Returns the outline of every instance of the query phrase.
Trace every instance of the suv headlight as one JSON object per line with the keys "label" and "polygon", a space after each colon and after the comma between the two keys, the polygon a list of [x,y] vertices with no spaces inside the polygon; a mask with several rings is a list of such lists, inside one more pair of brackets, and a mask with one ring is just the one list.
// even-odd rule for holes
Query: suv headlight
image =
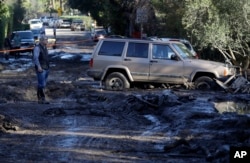
{"label": "suv headlight", "polygon": [[237,74],[239,67],[231,65],[232,64],[226,64],[224,70],[224,74],[223,75],[225,76]]}
{"label": "suv headlight", "polygon": [[229,71],[228,67],[225,67],[224,70],[223,74],[224,76],[228,76],[229,75]]}

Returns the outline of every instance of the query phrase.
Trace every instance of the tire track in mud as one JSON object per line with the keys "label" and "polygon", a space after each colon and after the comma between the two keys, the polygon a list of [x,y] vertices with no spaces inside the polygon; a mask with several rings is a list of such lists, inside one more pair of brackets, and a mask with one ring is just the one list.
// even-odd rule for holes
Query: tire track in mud
{"label": "tire track in mud", "polygon": [[[59,108],[53,108],[47,109],[44,113],[45,116],[53,117],[61,119],[59,122],[52,122],[61,126],[66,126],[59,132],[68,132],[70,136],[59,136],[56,140],[55,147],[66,152],[66,149],[73,149],[63,156],[66,159],[72,158],[71,155],[78,155],[76,151],[81,151],[81,156],[77,156],[87,161],[100,161],[105,160],[108,162],[112,162],[116,161],[121,162],[125,162],[146,161],[149,156],[155,155],[155,160],[164,159],[162,154],[164,151],[164,142],[170,140],[164,136],[161,132],[164,127],[161,126],[161,122],[155,117],[151,115],[145,115],[139,111],[148,108],[146,106],[139,103],[131,102],[131,97],[120,95],[116,95],[112,96],[91,94],[84,97],[96,102],[93,104],[89,104],[83,107],[82,105],[70,108],[69,105]],[[81,104],[86,103],[85,99],[81,99]],[[161,158],[159,158],[158,154],[161,154]],[[119,101],[115,99],[124,99]]]}

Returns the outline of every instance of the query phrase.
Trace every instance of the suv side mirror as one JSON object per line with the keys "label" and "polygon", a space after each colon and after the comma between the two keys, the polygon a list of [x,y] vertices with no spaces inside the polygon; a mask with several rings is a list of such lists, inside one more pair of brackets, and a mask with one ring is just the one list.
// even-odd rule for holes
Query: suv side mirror
{"label": "suv side mirror", "polygon": [[171,56],[171,60],[176,60],[177,62],[178,58],[176,54],[172,54]]}

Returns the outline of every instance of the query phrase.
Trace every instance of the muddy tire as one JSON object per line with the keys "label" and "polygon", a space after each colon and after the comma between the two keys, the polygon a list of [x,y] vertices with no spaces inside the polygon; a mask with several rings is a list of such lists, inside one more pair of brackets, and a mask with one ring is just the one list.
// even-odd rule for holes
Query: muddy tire
{"label": "muddy tire", "polygon": [[197,78],[195,81],[195,88],[199,90],[213,90],[215,86],[215,83],[213,79],[209,77],[205,76],[204,76]]}
{"label": "muddy tire", "polygon": [[123,74],[118,72],[114,72],[114,73],[109,74],[104,82],[105,89],[108,90],[119,91],[130,88],[130,84],[127,79]]}

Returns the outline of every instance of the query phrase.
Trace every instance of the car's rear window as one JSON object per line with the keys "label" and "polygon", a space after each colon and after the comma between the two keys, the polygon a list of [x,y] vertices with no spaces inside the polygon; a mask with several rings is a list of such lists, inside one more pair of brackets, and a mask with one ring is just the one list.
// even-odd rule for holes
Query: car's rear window
{"label": "car's rear window", "polygon": [[146,58],[148,58],[148,50],[149,44],[147,43],[140,43],[130,42],[128,47],[127,56],[128,57]]}
{"label": "car's rear window", "polygon": [[121,56],[124,48],[125,42],[121,42],[107,41],[103,41],[102,45],[99,51],[98,55],[111,56]]}

